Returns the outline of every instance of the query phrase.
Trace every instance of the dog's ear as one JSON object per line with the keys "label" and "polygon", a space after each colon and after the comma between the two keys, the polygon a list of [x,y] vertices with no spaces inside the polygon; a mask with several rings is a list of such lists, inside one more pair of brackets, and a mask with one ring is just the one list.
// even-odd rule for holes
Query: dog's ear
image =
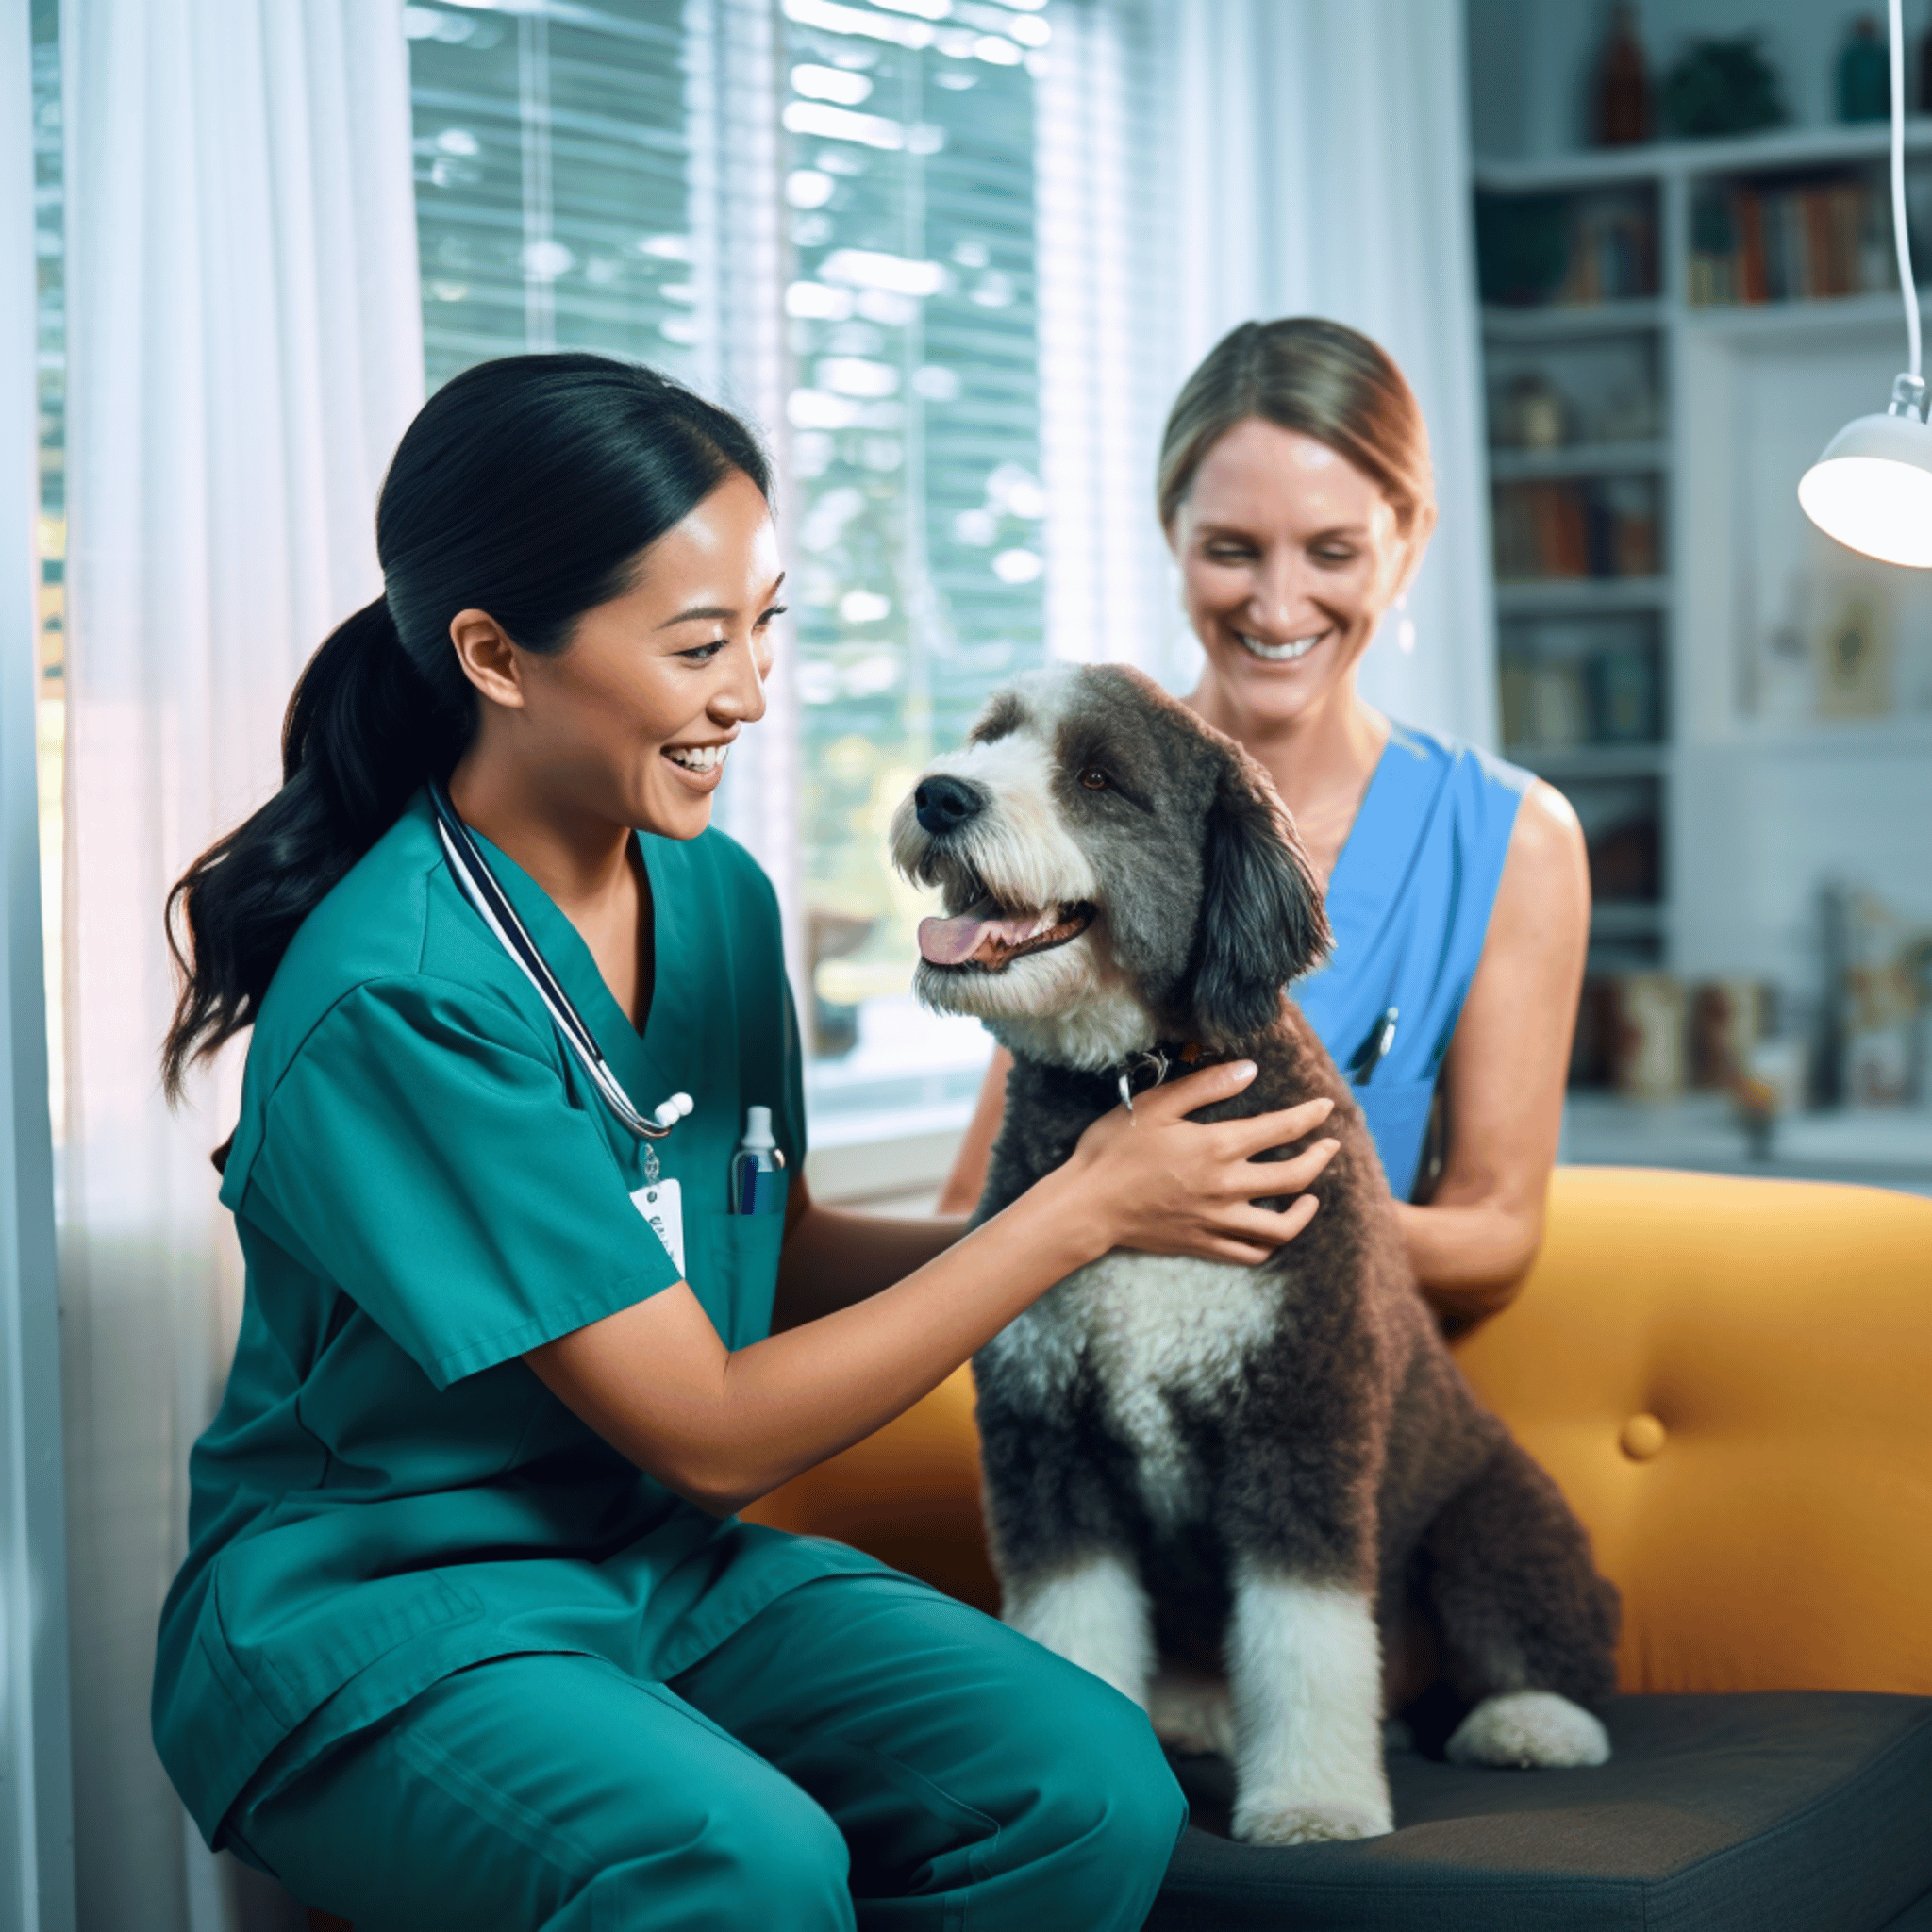
{"label": "dog's ear", "polygon": [[1208,819],[1204,854],[1203,897],[1186,991],[1193,1028],[1204,1043],[1223,1048],[1237,1047],[1263,1031],[1276,1017],[1282,989],[1321,958],[1331,940],[1320,892],[1287,813],[1267,776],[1238,752],[1227,758]]}

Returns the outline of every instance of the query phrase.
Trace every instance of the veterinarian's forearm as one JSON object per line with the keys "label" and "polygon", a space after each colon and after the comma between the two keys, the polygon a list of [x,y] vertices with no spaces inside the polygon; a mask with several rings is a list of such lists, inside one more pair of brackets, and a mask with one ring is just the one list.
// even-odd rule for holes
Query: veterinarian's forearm
{"label": "veterinarian's forearm", "polygon": [[787,1234],[771,1325],[777,1333],[851,1306],[908,1276],[958,1241],[965,1230],[965,1217],[889,1218],[827,1208],[812,1201]]}
{"label": "veterinarian's forearm", "polygon": [[531,1353],[530,1365],[582,1420],[640,1466],[707,1510],[726,1515],[880,1427],[928,1392],[1054,1283],[1105,1251],[1072,1185],[1059,1173],[1046,1177],[1001,1214],[908,1276],[854,1305],[730,1353],[688,1289],[682,1287]]}
{"label": "veterinarian's forearm", "polygon": [[1463,1325],[1493,1314],[1513,1300],[1541,1244],[1542,1214],[1491,1201],[1458,1203],[1439,1201],[1424,1207],[1397,1202],[1395,1209],[1420,1286],[1430,1305],[1452,1325]]}

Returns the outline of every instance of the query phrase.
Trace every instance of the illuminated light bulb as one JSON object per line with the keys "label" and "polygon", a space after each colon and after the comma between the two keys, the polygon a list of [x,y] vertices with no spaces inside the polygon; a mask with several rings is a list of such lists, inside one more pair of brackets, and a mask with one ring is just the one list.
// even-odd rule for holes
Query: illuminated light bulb
{"label": "illuminated light bulb", "polygon": [[1921,416],[1926,387],[1921,378],[1903,374],[1896,378],[1890,412],[1856,419],[1838,433],[1797,486],[1801,506],[1820,529],[1848,547],[1886,562],[1914,568],[1932,568],[1932,427]]}

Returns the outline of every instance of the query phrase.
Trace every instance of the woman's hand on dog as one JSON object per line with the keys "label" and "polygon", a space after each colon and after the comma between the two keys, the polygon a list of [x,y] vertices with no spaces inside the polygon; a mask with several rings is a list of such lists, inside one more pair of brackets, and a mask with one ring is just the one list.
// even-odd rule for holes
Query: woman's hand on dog
{"label": "woman's hand on dog", "polygon": [[[1316,1179],[1341,1144],[1324,1137],[1287,1161],[1257,1163],[1254,1156],[1298,1141],[1326,1121],[1334,1103],[1325,1096],[1282,1110],[1208,1124],[1189,1121],[1186,1115],[1237,1095],[1257,1074],[1254,1062],[1241,1060],[1210,1067],[1137,1096],[1132,1110],[1118,1107],[1087,1128],[1067,1164],[1068,1175],[1080,1181],[1082,1198],[1111,1234],[1110,1246],[1248,1264],[1257,1263],[1304,1229],[1318,1209],[1318,1197],[1303,1191]],[[1257,1197],[1297,1196],[1279,1212],[1255,1206]]]}

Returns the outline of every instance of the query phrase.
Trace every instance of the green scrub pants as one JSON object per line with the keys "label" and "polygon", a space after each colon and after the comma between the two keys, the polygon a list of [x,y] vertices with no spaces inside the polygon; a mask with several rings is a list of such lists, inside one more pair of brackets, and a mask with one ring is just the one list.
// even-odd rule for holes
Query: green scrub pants
{"label": "green scrub pants", "polygon": [[780,1597],[670,1685],[634,1680],[602,1658],[570,1653],[508,1656],[447,1677],[233,1820],[244,1847],[305,1903],[348,1918],[360,1932],[818,1932],[858,1925],[880,1932],[1128,1932],[1143,1924],[1187,1811],[1143,1712],[1097,1679],[970,1608],[898,1575],[854,1574],[819,1578]]}

